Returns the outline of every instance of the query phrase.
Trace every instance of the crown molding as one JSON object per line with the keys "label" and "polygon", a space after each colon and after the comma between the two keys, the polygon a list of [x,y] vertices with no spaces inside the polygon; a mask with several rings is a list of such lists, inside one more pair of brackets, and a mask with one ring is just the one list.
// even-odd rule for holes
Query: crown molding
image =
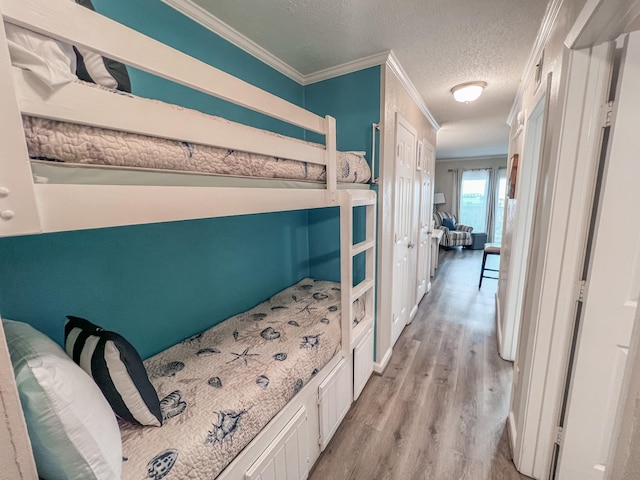
{"label": "crown molding", "polygon": [[440,127],[428,108],[423,99],[392,51],[386,51],[306,75],[304,75],[242,34],[225,23],[210,12],[196,4],[191,0],[160,0],[164,3],[246,52],[303,86],[333,78],[377,65],[387,64],[394,73],[426,118],[437,131]]}
{"label": "crown molding", "polygon": [[563,0],[551,0],[546,11],[531,52],[514,99],[511,110],[507,119],[507,124],[511,127],[521,107],[522,99],[527,82],[533,72],[549,38],[563,2]]}
{"label": "crown molding", "polygon": [[284,75],[302,85],[305,85],[305,76],[278,58],[250,39],[231,27],[215,16],[195,3],[191,0],[161,0],[161,1],[214,33],[273,68]]}
{"label": "crown molding", "polygon": [[399,62],[393,51],[390,51],[386,63],[402,84],[421,111],[437,132],[440,128],[440,126],[433,116],[416,88]]}
{"label": "crown molding", "polygon": [[387,61],[391,52],[389,51],[385,51],[349,62],[312,73],[304,76],[304,81],[303,85],[308,85],[340,76],[358,71],[363,69],[385,64]]}

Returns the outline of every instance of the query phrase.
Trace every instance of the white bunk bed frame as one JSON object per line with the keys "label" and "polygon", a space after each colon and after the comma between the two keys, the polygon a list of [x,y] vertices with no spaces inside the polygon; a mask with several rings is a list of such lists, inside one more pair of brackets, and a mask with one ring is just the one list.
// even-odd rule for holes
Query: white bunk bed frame
{"label": "white bunk bed frame", "polygon": [[[0,25],[0,139],[0,236],[9,236],[248,214],[338,206],[340,210],[342,317],[342,349],[222,472],[218,479],[258,478],[303,479],[326,445],[355,398],[359,395],[373,369],[373,325],[375,270],[375,194],[372,190],[338,188],[336,181],[336,124],[330,115],[323,118],[85,8],[67,0],[0,0],[2,20],[75,45],[80,45],[144,71],[326,136],[326,149],[279,137],[235,124],[213,130],[203,115],[133,98],[124,98],[109,92],[71,83],[52,93],[41,87],[30,72],[11,67],[3,21]],[[20,113],[47,118],[270,155],[325,165],[327,182],[317,188],[263,188],[42,184],[33,181]],[[37,478],[3,332],[0,327],[0,403],[5,421],[0,421],[0,443],[8,447],[0,450],[0,462],[9,478]],[[366,240],[354,246],[352,230],[353,207],[366,206]],[[353,287],[353,257],[366,254],[366,275],[360,284]],[[367,316],[356,326],[352,326],[352,301],[364,297]],[[298,467],[292,465],[291,449],[297,452]]]}

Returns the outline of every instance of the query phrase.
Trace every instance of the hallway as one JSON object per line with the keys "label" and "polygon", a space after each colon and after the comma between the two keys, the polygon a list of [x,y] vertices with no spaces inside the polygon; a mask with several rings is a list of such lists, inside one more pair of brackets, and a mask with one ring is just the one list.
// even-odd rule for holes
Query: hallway
{"label": "hallway", "polygon": [[511,363],[501,360],[498,355],[495,335],[495,304],[496,280],[485,279],[481,291],[477,287],[482,255],[482,251],[454,250],[440,252],[440,265],[432,279],[432,291],[424,297],[414,321],[405,328],[394,349],[393,356],[383,376],[373,375],[359,399],[350,411],[310,475],[311,480],[338,480],[355,479],[370,480],[395,479],[475,480],[526,479],[515,470],[510,458],[505,420],[508,412],[511,380]]}

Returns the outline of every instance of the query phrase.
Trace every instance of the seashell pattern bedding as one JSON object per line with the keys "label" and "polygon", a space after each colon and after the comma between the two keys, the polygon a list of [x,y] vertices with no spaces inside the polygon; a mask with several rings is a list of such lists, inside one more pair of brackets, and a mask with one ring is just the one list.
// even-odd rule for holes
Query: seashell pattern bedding
{"label": "seashell pattern bedding", "polygon": [[[318,373],[340,349],[341,337],[340,287],[338,283],[305,279],[255,307],[184,341],[145,361],[145,366],[160,398],[164,423],[162,427],[142,427],[120,421],[123,446],[123,479],[214,479],[233,459],[310,379]],[[354,306],[356,319],[364,317],[363,302],[355,301]]]}

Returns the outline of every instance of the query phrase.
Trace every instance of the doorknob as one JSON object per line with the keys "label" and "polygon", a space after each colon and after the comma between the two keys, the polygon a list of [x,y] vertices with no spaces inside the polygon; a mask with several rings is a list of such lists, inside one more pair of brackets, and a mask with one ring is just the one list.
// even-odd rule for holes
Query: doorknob
{"label": "doorknob", "polygon": [[409,243],[408,245],[408,249],[409,248],[411,249],[415,247],[415,244],[411,243]]}

